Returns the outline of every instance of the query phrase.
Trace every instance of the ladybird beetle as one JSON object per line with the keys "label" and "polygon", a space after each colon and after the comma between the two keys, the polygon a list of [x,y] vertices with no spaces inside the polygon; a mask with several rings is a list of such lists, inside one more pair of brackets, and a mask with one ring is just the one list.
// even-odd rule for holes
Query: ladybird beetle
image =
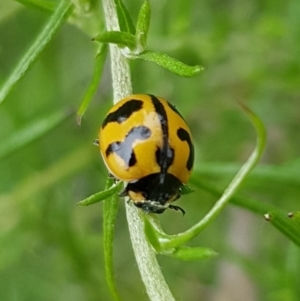
{"label": "ladybird beetle", "polygon": [[173,105],[162,98],[153,95],[135,94],[122,99],[109,110],[102,124],[99,134],[99,143],[101,155],[110,174],[118,180],[124,181],[127,185],[119,195],[123,197],[127,196],[133,201],[134,205],[148,213],[162,213],[168,208],[184,212],[183,208],[170,204],[180,197],[180,191],[183,183],[187,183],[190,176],[194,160],[194,149],[190,130],[182,116]]}

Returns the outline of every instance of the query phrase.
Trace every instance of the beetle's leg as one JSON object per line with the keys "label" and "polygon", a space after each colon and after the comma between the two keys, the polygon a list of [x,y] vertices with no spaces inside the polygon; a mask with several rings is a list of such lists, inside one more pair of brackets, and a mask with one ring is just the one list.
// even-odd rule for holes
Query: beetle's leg
{"label": "beetle's leg", "polygon": [[97,146],[99,146],[99,139],[94,139],[93,144]]}
{"label": "beetle's leg", "polygon": [[184,216],[185,212],[181,207],[172,205],[169,205],[169,208],[177,211],[181,211]]}
{"label": "beetle's leg", "polygon": [[128,192],[126,188],[126,187],[119,193],[119,197],[124,197],[128,196]]}

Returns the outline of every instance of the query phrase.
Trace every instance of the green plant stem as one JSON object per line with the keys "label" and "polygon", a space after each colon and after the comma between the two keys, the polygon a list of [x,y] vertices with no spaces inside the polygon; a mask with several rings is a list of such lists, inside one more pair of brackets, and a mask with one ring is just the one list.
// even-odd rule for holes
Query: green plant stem
{"label": "green plant stem", "polygon": [[153,249],[150,245],[148,241],[145,236],[144,227],[144,222],[141,215],[145,214],[133,206],[127,205],[126,210],[131,240],[134,250],[135,255],[141,275],[147,291],[150,300],[155,301],[171,301],[175,300],[162,274]]}
{"label": "green plant stem", "polygon": [[[114,232],[119,203],[119,198],[117,192],[115,194],[105,200],[104,199],[103,218],[103,238],[104,252],[105,272],[107,284],[112,295],[115,301],[120,301],[122,300],[118,292],[116,283],[115,279],[113,263],[113,250]],[[109,189],[113,183],[113,179],[109,178],[108,177],[106,185],[106,189]]]}
{"label": "green plant stem", "polygon": [[[141,276],[146,288],[150,300],[157,301],[161,300],[170,301],[175,300],[162,274],[154,252],[147,240],[145,236],[143,219],[141,218],[139,210],[126,202],[126,210],[131,240]],[[114,98],[114,104],[126,96],[132,94],[132,89],[129,65],[125,57],[121,53],[118,47],[115,45],[110,44],[112,79]],[[108,30],[119,30],[118,19],[114,0],[103,0],[103,4],[107,29]]]}

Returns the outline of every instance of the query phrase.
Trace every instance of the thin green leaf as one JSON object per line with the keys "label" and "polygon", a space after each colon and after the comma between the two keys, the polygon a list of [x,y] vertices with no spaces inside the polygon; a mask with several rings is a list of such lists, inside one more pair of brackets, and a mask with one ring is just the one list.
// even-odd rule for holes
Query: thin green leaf
{"label": "thin green leaf", "polygon": [[53,187],[58,183],[62,181],[66,178],[81,172],[90,164],[92,165],[94,161],[94,152],[91,151],[91,147],[85,145],[83,146],[79,146],[73,151],[62,158],[58,157],[56,161],[51,164],[50,166],[45,169],[41,170],[37,173],[33,173],[29,176],[20,181],[9,194],[8,197],[16,203],[21,202],[25,202],[25,200],[31,199],[39,193],[43,193],[44,191]]}
{"label": "thin green leaf", "polygon": [[92,195],[85,199],[77,203],[77,205],[86,206],[88,206],[92,204],[97,203],[104,200],[121,191],[123,184],[124,183],[120,182],[115,185],[103,191],[101,191]]}
{"label": "thin green leaf", "polygon": [[171,57],[165,54],[157,52],[151,51],[145,51],[137,55],[131,55],[130,58],[133,59],[142,59],[148,61],[153,62],[166,69],[178,75],[185,77],[190,77],[196,75],[200,72],[204,70],[204,68],[200,66],[196,65],[197,66],[190,66],[183,63],[178,60]]}
{"label": "thin green leaf", "polygon": [[87,109],[93,97],[96,92],[99,85],[100,79],[102,75],[104,65],[106,57],[107,51],[107,45],[103,43],[100,47],[99,51],[97,52],[95,61],[93,74],[92,79],[88,87],[82,102],[78,110],[77,115],[77,123],[80,127],[81,123],[82,117]]}
{"label": "thin green leaf", "polygon": [[[263,202],[262,201],[236,194],[230,199],[230,203],[240,207],[245,208],[255,213],[262,215],[271,210],[280,210],[280,209]],[[192,177],[191,178],[190,182],[196,187],[210,193],[211,194],[219,198],[221,197],[224,190],[216,185],[207,181],[202,178],[201,178],[200,174],[196,172],[197,173],[194,172]]]}
{"label": "thin green leaf", "polygon": [[30,8],[40,9],[47,12],[52,12],[55,10],[56,6],[56,4],[50,1],[42,0],[15,0],[18,2],[24,5],[25,6],[32,7]]}
{"label": "thin green leaf", "polygon": [[295,223],[295,224],[299,225],[298,226],[300,230],[300,211],[294,211],[296,212],[292,212],[288,214],[288,217],[292,219]]}
{"label": "thin green leaf", "polygon": [[43,136],[50,131],[60,124],[70,116],[72,115],[70,111],[61,110],[45,117],[35,120],[31,123],[23,128],[15,132],[9,136],[6,140],[2,140],[0,146],[0,159],[22,148],[26,145],[35,140]]}
{"label": "thin green leaf", "polygon": [[18,82],[23,77],[45,48],[49,44],[70,14],[72,12],[73,6],[70,0],[62,0],[59,5],[50,19],[40,34],[36,39],[32,45],[22,58],[18,65],[15,68],[8,79],[4,84],[0,91],[0,103],[2,103],[7,96]]}
{"label": "thin green leaf", "polygon": [[[271,182],[277,185],[283,185],[283,187],[294,187],[300,190],[300,164],[299,160],[294,160],[286,164],[278,165],[268,165],[266,164],[257,166],[251,173],[249,177],[249,182],[251,181],[252,184],[266,182]],[[195,168],[193,172],[192,176],[196,174],[201,178],[220,177],[226,177],[234,175],[238,170],[238,164],[230,163],[215,162],[213,163],[205,163],[201,164],[201,168]]]}
{"label": "thin green leaf", "polygon": [[[297,234],[289,235],[295,231],[290,229],[291,227],[297,229],[300,238],[300,212],[289,213],[288,216],[292,221],[289,221],[284,213],[281,212],[281,209],[274,206],[255,199],[239,195],[236,195],[231,198],[230,203],[247,209],[255,213],[262,215],[264,215],[266,220],[269,220],[274,223],[274,225],[281,233],[294,241],[294,237],[298,237],[295,235]],[[198,175],[193,175],[196,177],[192,177],[191,181],[197,188],[202,189],[218,197],[222,195],[222,190],[215,185],[211,183],[205,181]],[[272,213],[265,213],[270,212]]]}
{"label": "thin green leaf", "polygon": [[121,0],[114,0],[116,7],[118,18],[120,29],[120,31],[130,33],[134,35],[135,35],[135,27],[130,15],[127,9]]}
{"label": "thin green leaf", "polygon": [[268,221],[276,228],[284,234],[292,241],[298,246],[300,247],[300,230],[298,222],[297,222],[292,219],[288,219],[287,216],[279,212],[273,211],[271,211],[265,215],[265,219]]}
{"label": "thin green leaf", "polygon": [[183,184],[180,189],[180,193],[183,195],[188,194],[195,192],[195,189],[194,189],[187,185]]}
{"label": "thin green leaf", "polygon": [[254,150],[245,164],[241,168],[229,185],[219,200],[215,204],[211,210],[206,214],[206,216],[195,225],[183,233],[172,236],[171,235],[168,241],[164,236],[161,240],[161,248],[165,250],[175,248],[187,242],[197,235],[207,227],[221,212],[231,198],[243,182],[249,173],[259,160],[262,154],[265,147],[266,139],[266,134],[264,126],[262,122],[249,108],[242,104],[240,104],[242,108],[248,117],[251,121],[256,130],[257,136],[257,141],[256,146]]}
{"label": "thin green leaf", "polygon": [[109,31],[99,34],[96,38],[95,36],[94,40],[102,43],[110,43],[119,45],[121,47],[127,47],[130,49],[134,49],[136,46],[135,36],[131,34],[126,32],[114,31]]}
{"label": "thin green leaf", "polygon": [[146,0],[143,4],[140,10],[138,17],[136,28],[136,36],[138,43],[141,47],[143,49],[145,49],[147,44],[147,37],[150,25],[151,14],[151,10],[150,3]]}
{"label": "thin green leaf", "polygon": [[[119,203],[119,196],[115,193],[104,201],[103,214],[103,238],[104,256],[105,268],[106,280],[110,291],[115,301],[121,300],[117,290],[114,273],[113,262],[113,245],[115,224]],[[113,180],[108,178],[106,188],[110,187],[113,183]]]}
{"label": "thin green leaf", "polygon": [[42,0],[15,0],[23,5],[29,7],[36,9],[40,9],[47,12],[54,12],[54,11],[56,7],[56,3],[50,1]]}
{"label": "thin green leaf", "polygon": [[163,253],[161,254],[166,255],[180,260],[187,261],[192,261],[208,259],[214,258],[218,255],[214,250],[206,248],[198,247],[192,247],[183,246],[176,248],[174,252]]}

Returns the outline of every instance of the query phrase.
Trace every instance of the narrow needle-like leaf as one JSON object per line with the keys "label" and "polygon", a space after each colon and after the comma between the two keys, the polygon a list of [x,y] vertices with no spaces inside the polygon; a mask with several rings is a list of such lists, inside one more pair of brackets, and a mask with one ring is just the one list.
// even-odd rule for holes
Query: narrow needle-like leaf
{"label": "narrow needle-like leaf", "polygon": [[31,7],[37,9],[43,10],[49,12],[53,12],[55,9],[56,4],[50,1],[44,0],[15,0],[20,3],[21,3],[25,6]]}
{"label": "narrow needle-like leaf", "polygon": [[266,135],[265,128],[262,122],[249,108],[242,104],[240,104],[242,108],[247,115],[251,121],[256,130],[257,136],[257,141],[256,146],[246,163],[245,163],[226,189],[221,197],[215,204],[211,210],[195,225],[186,231],[182,233],[171,236],[167,240],[164,236],[161,240],[160,250],[164,250],[177,247],[188,241],[197,235],[213,221],[220,213],[245,179],[246,177],[259,160],[263,152],[265,146],[266,140]]}
{"label": "narrow needle-like leaf", "polygon": [[[119,196],[115,193],[104,201],[103,212],[103,239],[105,268],[106,280],[110,291],[115,301],[120,301],[121,299],[118,293],[117,289],[114,275],[113,254],[113,243],[114,239],[115,223],[118,210],[119,202]],[[113,180],[108,178],[106,186],[107,190],[113,183]]]}
{"label": "narrow needle-like leaf", "polygon": [[43,136],[57,126],[71,115],[71,111],[60,110],[60,111],[54,113],[46,117],[40,118],[32,122],[28,125],[21,129],[16,131],[7,138],[2,140],[0,146],[0,159],[22,148],[26,145],[38,138]]}
{"label": "narrow needle-like leaf", "polygon": [[172,251],[174,252],[162,253],[163,254],[180,260],[187,261],[193,261],[200,260],[209,259],[213,258],[217,256],[217,254],[214,250],[206,248],[200,247],[190,247],[182,246]]}
{"label": "narrow needle-like leaf", "polygon": [[135,27],[130,15],[127,9],[123,3],[122,0],[114,0],[115,5],[118,17],[118,20],[120,28],[121,31],[130,33],[134,35],[135,33]]}
{"label": "narrow needle-like leaf", "polygon": [[85,206],[89,206],[90,205],[98,202],[103,201],[108,198],[114,194],[119,192],[122,188],[123,184],[124,183],[120,182],[110,188],[103,191],[101,191],[92,195],[85,199],[77,203],[77,205]]}
{"label": "narrow needle-like leaf", "polygon": [[149,2],[146,0],[143,4],[140,10],[138,17],[136,28],[136,34],[137,40],[140,45],[143,49],[145,49],[147,42],[147,37],[150,25],[151,14],[151,10]]}
{"label": "narrow needle-like leaf", "polygon": [[281,212],[272,211],[265,214],[265,219],[271,223],[274,227],[284,234],[299,247],[300,247],[300,230],[299,225],[295,220],[291,219],[288,218],[287,215],[282,214]]}
{"label": "narrow needle-like leaf", "polygon": [[137,55],[130,55],[129,58],[134,59],[141,59],[155,63],[162,67],[163,67],[171,72],[184,77],[190,77],[195,75],[204,70],[204,68],[200,66],[196,65],[197,66],[190,66],[185,64],[180,61],[165,54],[159,52],[149,51],[145,51]]}
{"label": "narrow needle-like leaf", "polygon": [[121,47],[127,47],[130,49],[134,49],[136,45],[135,36],[131,34],[126,32],[114,31],[109,31],[99,34],[96,38],[95,36],[94,40],[102,43],[110,43],[119,45]]}
{"label": "narrow needle-like leaf", "polygon": [[89,86],[88,87],[82,102],[78,110],[77,115],[77,123],[80,127],[82,117],[87,109],[99,85],[100,79],[102,74],[104,63],[106,58],[107,50],[107,46],[106,44],[102,44],[99,51],[96,55],[96,59],[95,60],[93,76]]}
{"label": "narrow needle-like leaf", "polygon": [[62,0],[59,5],[50,19],[40,34],[32,45],[22,58],[11,74],[7,81],[5,82],[0,91],[0,103],[2,103],[7,96],[22,77],[23,77],[45,48],[50,42],[68,17],[72,10],[73,6],[70,0]]}

